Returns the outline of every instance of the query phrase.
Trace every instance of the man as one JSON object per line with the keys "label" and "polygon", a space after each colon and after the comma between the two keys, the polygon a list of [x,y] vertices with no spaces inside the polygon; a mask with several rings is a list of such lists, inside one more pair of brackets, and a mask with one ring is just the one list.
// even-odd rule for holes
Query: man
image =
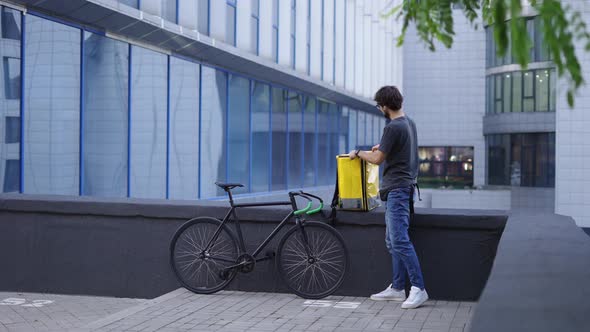
{"label": "man", "polygon": [[[417,136],[415,123],[402,111],[403,96],[395,86],[383,86],[375,95],[376,106],[388,120],[380,144],[374,146],[371,151],[365,151],[355,150],[350,152],[350,159],[360,158],[374,164],[385,163],[383,174],[381,195],[382,200],[386,200],[386,212],[385,216],[386,230],[386,245],[392,256],[393,268],[393,283],[383,291],[370,297],[374,300],[383,300],[404,301],[401,307],[405,309],[410,309],[419,307],[428,299],[419,262],[413,245],[409,238],[408,232],[410,213],[410,200],[414,193],[413,188],[418,174],[417,149]],[[412,286],[407,300],[405,290],[407,272]]]}

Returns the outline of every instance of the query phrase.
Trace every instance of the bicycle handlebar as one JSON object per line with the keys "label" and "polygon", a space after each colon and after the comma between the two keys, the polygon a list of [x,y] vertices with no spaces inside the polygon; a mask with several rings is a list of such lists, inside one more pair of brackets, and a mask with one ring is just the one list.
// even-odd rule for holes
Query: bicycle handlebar
{"label": "bicycle handlebar", "polygon": [[[309,202],[305,209],[298,210],[294,212],[295,215],[299,215],[304,213],[308,215],[311,215],[319,212],[323,209],[324,205],[323,201],[320,197],[301,191],[299,192],[291,192],[290,194],[294,196],[300,196],[308,200]],[[317,199],[320,203],[318,207],[314,209],[311,209],[312,205],[312,198]]]}

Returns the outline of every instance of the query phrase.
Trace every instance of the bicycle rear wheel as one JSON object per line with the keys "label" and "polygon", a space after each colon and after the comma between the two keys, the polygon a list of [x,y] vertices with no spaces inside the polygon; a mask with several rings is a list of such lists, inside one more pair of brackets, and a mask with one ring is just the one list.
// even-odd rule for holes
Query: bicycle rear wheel
{"label": "bicycle rear wheel", "polygon": [[221,224],[218,219],[207,217],[198,217],[188,221],[179,228],[172,239],[170,247],[170,260],[172,268],[177,278],[184,287],[191,291],[201,294],[207,294],[216,292],[224,288],[235,276],[235,270],[227,271],[226,267],[236,264],[238,256],[237,242],[234,236],[224,225],[217,237],[208,250],[204,250]]}
{"label": "bicycle rear wheel", "polygon": [[280,241],[277,251],[277,268],[283,280],[294,293],[304,298],[315,299],[326,297],[336,291],[343,281],[348,267],[348,253],[341,235],[332,227],[326,224],[318,222],[305,222],[302,227],[296,226],[290,229]]}

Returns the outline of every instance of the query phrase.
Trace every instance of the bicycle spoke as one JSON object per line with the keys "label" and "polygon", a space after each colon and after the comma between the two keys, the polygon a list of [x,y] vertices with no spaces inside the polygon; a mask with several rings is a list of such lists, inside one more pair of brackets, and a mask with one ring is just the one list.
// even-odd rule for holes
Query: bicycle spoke
{"label": "bicycle spoke", "polygon": [[[202,222],[198,217],[195,221],[184,226],[175,237],[175,242],[172,248],[172,257],[176,275],[185,287],[197,293],[211,293],[224,287],[231,279],[231,275],[227,278],[222,278],[220,272],[225,270],[227,266],[234,265],[238,256],[237,244],[226,228],[219,228],[219,221],[208,218],[203,218]],[[218,229],[219,231],[214,241],[210,241]],[[205,252],[205,247],[210,243],[210,247]]]}
{"label": "bicycle spoke", "polygon": [[293,229],[282,242],[279,259],[280,271],[286,283],[299,295],[310,298],[319,298],[331,294],[342,283],[346,267],[346,250],[340,238],[336,236],[335,231],[327,226],[313,222],[309,222],[301,229]]}

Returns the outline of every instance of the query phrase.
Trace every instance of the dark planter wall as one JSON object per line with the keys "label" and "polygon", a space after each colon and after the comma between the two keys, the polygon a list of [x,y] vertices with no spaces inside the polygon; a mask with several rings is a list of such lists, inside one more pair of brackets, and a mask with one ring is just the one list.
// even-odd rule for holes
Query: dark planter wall
{"label": "dark planter wall", "polygon": [[[0,197],[0,260],[4,273],[0,274],[0,289],[6,291],[22,291],[152,298],[179,287],[169,266],[169,242],[176,229],[191,216],[206,215],[221,217],[227,208],[178,202],[125,200],[113,201],[91,201],[87,199],[30,197]],[[506,219],[502,212],[418,210],[410,230],[423,270],[427,289],[431,298],[449,300],[476,300],[485,286]],[[385,247],[383,209],[366,213],[339,213],[337,227],[348,245],[351,267],[344,282],[336,295],[367,296],[384,288],[391,282],[391,258]],[[239,211],[239,216],[244,219],[242,225],[248,249],[252,249],[268,235],[287,210],[258,208]],[[288,292],[275,270],[274,260],[259,262],[252,273],[238,275],[227,288],[248,291]],[[280,238],[281,232],[267,248],[272,250]]]}

